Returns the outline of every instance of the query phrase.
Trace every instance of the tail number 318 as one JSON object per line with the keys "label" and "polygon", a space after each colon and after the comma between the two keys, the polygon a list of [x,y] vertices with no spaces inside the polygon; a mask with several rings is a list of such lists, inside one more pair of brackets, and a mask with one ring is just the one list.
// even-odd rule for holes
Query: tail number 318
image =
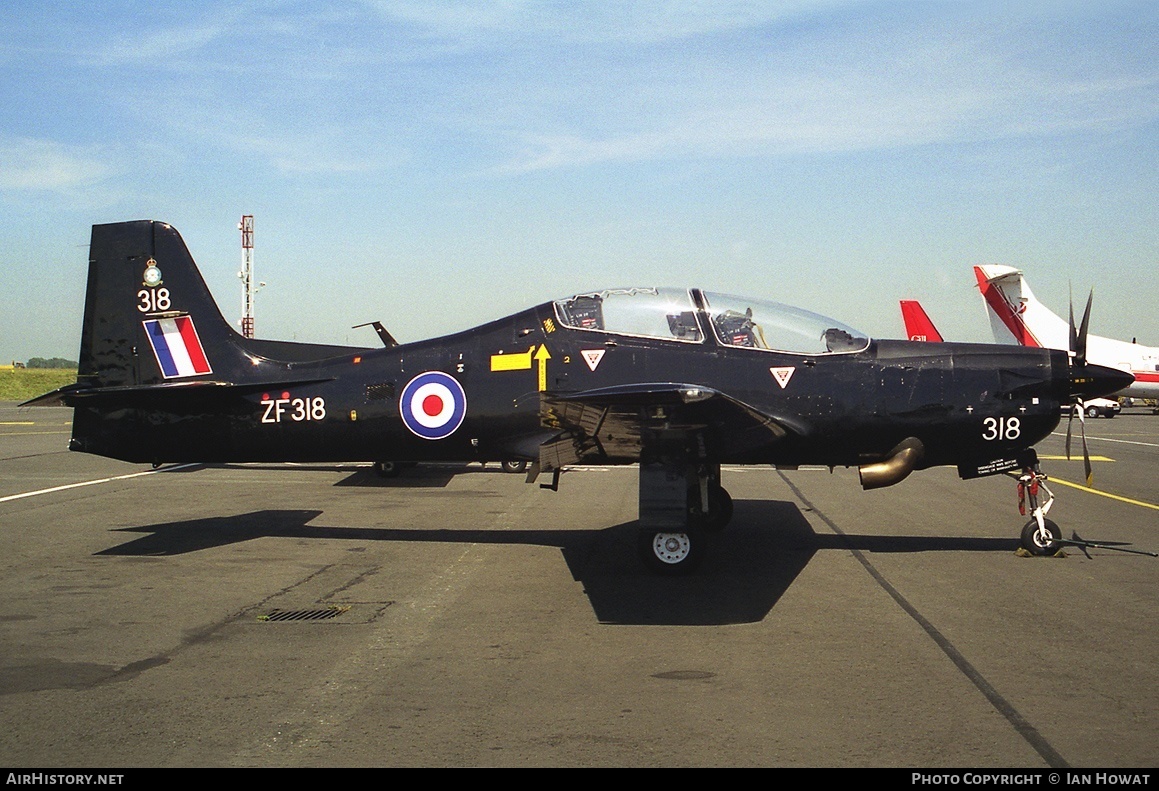
{"label": "tail number 318", "polygon": [[982,439],[986,441],[1008,441],[1017,440],[1021,433],[1020,419],[1016,417],[989,417],[984,419],[983,424]]}

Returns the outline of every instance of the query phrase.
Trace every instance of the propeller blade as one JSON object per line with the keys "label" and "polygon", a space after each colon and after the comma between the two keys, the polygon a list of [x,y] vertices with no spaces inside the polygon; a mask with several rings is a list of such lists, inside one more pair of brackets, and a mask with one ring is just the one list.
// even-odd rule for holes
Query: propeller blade
{"label": "propeller blade", "polygon": [[1090,460],[1085,433],[1085,417],[1083,414],[1084,410],[1080,412],[1080,421],[1083,452],[1084,468],[1086,484],[1088,488],[1092,487],[1093,477],[1093,472]]}
{"label": "propeller blade", "polygon": [[[1081,324],[1078,331],[1076,349],[1075,347],[1076,363],[1079,366],[1084,366],[1086,362],[1087,340],[1090,314],[1093,300],[1093,288],[1089,294],[1087,303],[1084,312]],[[1072,327],[1073,325],[1073,316],[1072,318]]]}
{"label": "propeller blade", "polygon": [[1070,287],[1069,298],[1069,316],[1068,339],[1068,348],[1071,353],[1073,359],[1077,353],[1078,343],[1078,334],[1074,316],[1073,303],[1073,287]]}
{"label": "propeller blade", "polygon": [[1067,426],[1066,441],[1065,446],[1067,459],[1071,460],[1071,447],[1072,425],[1076,407],[1072,404],[1069,410],[1069,416]]}

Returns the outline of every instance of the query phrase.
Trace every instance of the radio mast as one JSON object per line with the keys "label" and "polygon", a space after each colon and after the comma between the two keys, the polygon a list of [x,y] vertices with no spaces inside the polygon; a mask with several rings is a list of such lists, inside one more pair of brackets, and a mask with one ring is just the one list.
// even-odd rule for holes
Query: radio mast
{"label": "radio mast", "polygon": [[253,273],[253,215],[243,215],[238,225],[241,235],[242,259],[242,267],[238,275],[242,282],[242,317],[240,323],[243,337],[254,338],[254,303],[255,287]]}

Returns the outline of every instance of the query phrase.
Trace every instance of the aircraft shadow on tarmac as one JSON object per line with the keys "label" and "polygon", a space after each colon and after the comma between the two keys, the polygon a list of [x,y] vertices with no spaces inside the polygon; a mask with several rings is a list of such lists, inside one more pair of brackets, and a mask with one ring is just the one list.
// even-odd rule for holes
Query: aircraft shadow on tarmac
{"label": "aircraft shadow on tarmac", "polygon": [[286,472],[289,468],[297,471],[330,473],[343,472],[350,473],[333,485],[340,487],[400,488],[444,488],[459,474],[483,474],[510,475],[497,465],[432,463],[409,467],[395,477],[385,477],[376,473],[371,467],[364,466],[353,468],[348,464],[321,464],[315,463],[290,466],[285,463],[259,463],[233,464],[225,463],[205,466],[221,469],[252,469]]}
{"label": "aircraft shadow on tarmac", "polygon": [[405,474],[390,478],[378,475],[369,467],[354,468],[347,464],[317,464],[289,465],[285,463],[249,463],[245,464],[214,464],[205,466],[220,469],[241,469],[285,472],[290,469],[296,472],[349,473],[333,485],[343,487],[407,488],[444,488],[459,474],[466,472],[502,472],[497,468],[491,470],[481,467],[470,468],[459,465],[425,466],[406,470]]}
{"label": "aircraft shadow on tarmac", "polygon": [[703,564],[692,576],[660,577],[644,569],[637,557],[637,523],[633,521],[599,529],[581,530],[527,529],[523,530],[421,529],[372,528],[310,525],[324,513],[318,510],[262,510],[239,515],[121,528],[116,531],[148,534],[95,554],[114,556],[165,556],[182,554],[268,537],[367,541],[502,544],[558,547],[574,579],[582,584],[601,623],[647,625],[715,625],[758,622],[764,619],[817,551],[834,549],[884,553],[945,551],[1014,552],[1017,539],[921,536],[817,535],[794,502],[737,500],[732,525],[713,537]]}
{"label": "aircraft shadow on tarmac", "polygon": [[408,467],[395,477],[383,477],[370,468],[360,468],[333,485],[339,487],[420,488],[446,487],[457,476],[463,474],[480,474],[509,475],[497,465],[489,467],[474,464],[469,466],[465,464],[433,463]]}

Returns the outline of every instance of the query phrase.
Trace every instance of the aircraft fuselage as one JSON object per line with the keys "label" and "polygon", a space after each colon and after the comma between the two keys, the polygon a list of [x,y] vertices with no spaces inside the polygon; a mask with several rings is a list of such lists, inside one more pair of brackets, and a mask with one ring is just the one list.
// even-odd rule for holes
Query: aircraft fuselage
{"label": "aircraft fuselage", "polygon": [[[789,433],[777,440],[759,433],[746,441],[708,443],[707,454],[719,463],[859,465],[880,459],[905,437],[918,437],[927,449],[920,467],[988,461],[1035,444],[1057,425],[1067,380],[1066,354],[1049,350],[948,343],[935,346],[907,341],[874,341],[862,352],[817,355],[791,354],[719,344],[708,331],[697,344],[562,327],[549,302],[535,308],[463,333],[387,349],[352,352],[328,360],[291,364],[261,359],[249,373],[264,381],[307,382],[247,391],[194,387],[167,394],[162,404],[144,396],[117,409],[77,407],[74,432],[76,449],[136,462],[409,461],[537,460],[537,447],[556,430],[542,421],[541,393],[581,392],[645,382],[693,384],[721,392],[785,424]],[[465,404],[461,423],[445,437],[429,438],[407,426],[402,392],[413,378],[427,372],[442,372],[460,383]],[[613,436],[590,461],[637,462],[637,442]]]}

